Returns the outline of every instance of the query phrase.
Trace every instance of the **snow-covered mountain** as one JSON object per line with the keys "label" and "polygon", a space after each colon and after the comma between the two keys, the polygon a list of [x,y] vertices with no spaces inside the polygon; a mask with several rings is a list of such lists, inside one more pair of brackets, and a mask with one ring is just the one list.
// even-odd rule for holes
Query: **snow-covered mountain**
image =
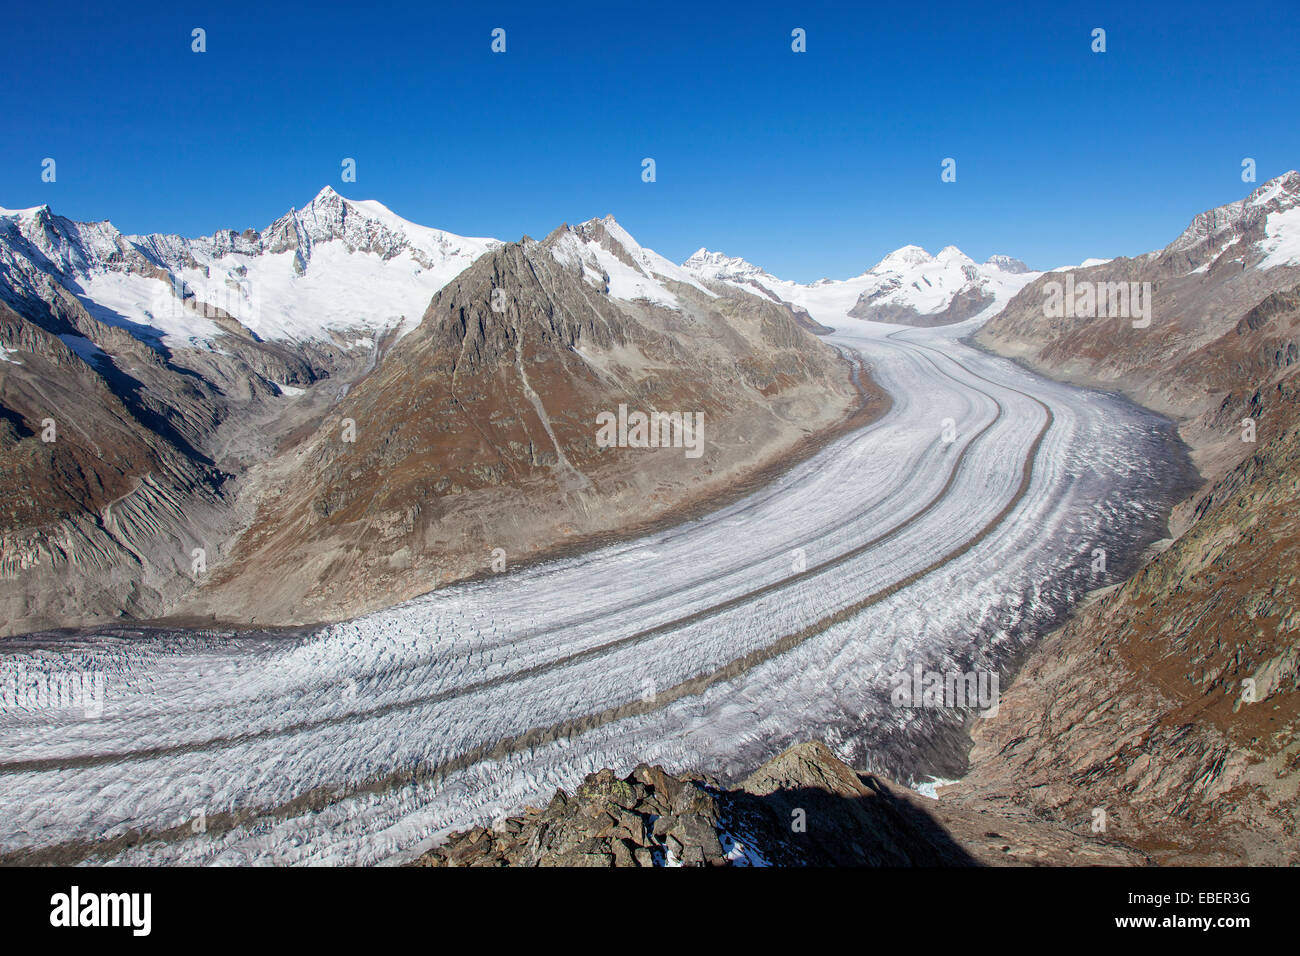
{"label": "snow-covered mountain", "polygon": [[859,276],[843,280],[822,279],[808,285],[781,279],[744,260],[701,248],[683,263],[683,268],[702,279],[728,283],[803,308],[817,321],[833,326],[847,317],[921,325],[939,325],[994,314],[1038,274],[1018,260],[998,254],[979,265],[954,246],[948,246],[933,256],[919,246],[907,245],[893,252]]}
{"label": "snow-covered mountain", "polygon": [[547,243],[554,258],[572,271],[577,271],[591,285],[609,296],[626,301],[644,300],[670,308],[680,308],[680,300],[667,283],[681,283],[692,287],[713,299],[717,295],[705,287],[689,269],[677,265],[652,250],[642,247],[610,214],[602,219],[592,219],[575,227],[563,226],[549,237]]}
{"label": "snow-covered mountain", "polygon": [[702,247],[683,263],[683,268],[696,274],[723,281],[741,283],[762,278],[771,281],[781,281],[775,276],[739,257],[730,257],[720,252],[712,252]]}
{"label": "snow-covered mountain", "polygon": [[72,291],[91,315],[108,325],[127,328],[140,338],[174,347],[215,348],[219,333],[232,331],[231,319],[262,341],[347,340],[401,326],[402,333],[414,327],[433,293],[499,241],[463,237],[403,220],[378,202],[348,200],[327,186],[305,207],[280,217],[262,232],[222,230],[211,236],[189,239],[174,235],[125,236],[109,222],[78,223],[52,213],[47,205],[19,211],[0,210],[0,296],[19,306],[26,297],[47,298],[51,280]]}
{"label": "snow-covered mountain", "polygon": [[[75,222],[44,207],[0,211],[0,525],[0,633],[53,622],[125,614],[156,616],[194,585],[190,555],[197,546],[214,562],[246,516],[239,501],[253,465],[270,461],[286,437],[319,417],[320,409],[376,365],[396,340],[417,327],[431,299],[447,282],[499,243],[488,239],[469,239],[406,222],[375,202],[348,201],[327,187],[303,210],[292,210],[264,230],[224,231],[194,240],[172,235],[125,236],[109,221]],[[39,431],[46,420],[57,426],[57,442],[43,442]]]}
{"label": "snow-covered mountain", "polygon": [[1229,261],[1240,261],[1242,265],[1266,269],[1300,264],[1300,173],[1293,170],[1263,184],[1245,198],[1204,212],[1195,217],[1181,235],[1166,247],[1140,258],[1144,261],[1154,261],[1162,257],[1185,256],[1198,272],[1206,272],[1231,250]]}

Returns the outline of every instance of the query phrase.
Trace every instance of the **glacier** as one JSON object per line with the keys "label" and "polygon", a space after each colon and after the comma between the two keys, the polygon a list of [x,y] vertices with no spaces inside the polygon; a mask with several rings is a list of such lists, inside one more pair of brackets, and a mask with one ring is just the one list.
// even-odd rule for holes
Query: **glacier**
{"label": "glacier", "polygon": [[[375,864],[407,861],[451,830],[492,821],[608,765],[623,774],[642,761],[734,779],[794,741],[820,737],[855,765],[917,783],[960,776],[965,711],[892,707],[890,675],[911,668],[1010,671],[1029,645],[1089,591],[1118,582],[1163,528],[1189,467],[1168,423],[1115,396],[1051,382],[962,342],[981,319],[931,330],[855,321],[840,314],[829,342],[860,359],[894,401],[882,418],[834,442],[757,492],[695,520],[636,539],[445,588],[353,621],[297,632],[232,632],[120,626],[15,638],[0,648],[0,861],[148,864]],[[24,707],[10,689],[30,675],[70,669],[105,675],[102,713]],[[1098,549],[1109,555],[1105,574],[1092,570]]]}

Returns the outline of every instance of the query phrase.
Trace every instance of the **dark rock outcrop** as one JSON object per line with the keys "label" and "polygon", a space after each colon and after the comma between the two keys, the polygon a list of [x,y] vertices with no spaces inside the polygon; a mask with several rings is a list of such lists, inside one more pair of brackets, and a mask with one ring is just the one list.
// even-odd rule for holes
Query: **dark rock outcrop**
{"label": "dark rock outcrop", "polygon": [[955,866],[1059,863],[1140,864],[1145,858],[1122,846],[1086,837],[1027,818],[950,810],[875,776],[858,775],[820,743],[804,743],[774,758],[732,789],[705,775],[677,775],[643,764],[621,779],[609,768],[588,776],[571,796],[559,790],[546,807],[453,834],[443,844],[421,856],[416,865],[451,866]]}

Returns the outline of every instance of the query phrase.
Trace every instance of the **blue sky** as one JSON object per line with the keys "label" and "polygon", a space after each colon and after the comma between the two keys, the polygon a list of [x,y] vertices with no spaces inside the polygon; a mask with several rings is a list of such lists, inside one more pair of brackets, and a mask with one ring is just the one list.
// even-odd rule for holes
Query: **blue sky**
{"label": "blue sky", "polygon": [[[1300,165],[1299,83],[1300,9],[1292,2],[1243,8],[1221,3],[1130,3],[899,4],[435,4],[323,3],[297,12],[288,4],[105,5],[96,11],[57,3],[13,5],[6,11],[0,207],[46,204],[74,219],[110,219],[125,232],[204,234],[223,228],[260,228],[329,184],[351,198],[375,198],[408,219],[469,235],[541,237],[559,224],[612,213],[643,243],[678,261],[702,245],[744,257],[783,277],[805,281],[858,274],[900,244],[957,245],[978,260],[1001,251],[1042,268],[1165,245],[1199,211],[1243,196],[1242,157],[1257,160],[1259,182]],[[357,183],[340,182],[342,158],[357,159]],[[1107,29],[1107,53],[1090,51],[1092,28]],[[207,53],[190,52],[193,27],[207,30]],[[940,182],[941,160],[957,159],[957,182]],[[489,51],[494,27],[506,29],[507,53]],[[57,159],[57,182],[40,181],[44,157]],[[791,52],[793,28],[807,30],[807,53]],[[641,182],[642,158],[656,159],[657,182]]]}

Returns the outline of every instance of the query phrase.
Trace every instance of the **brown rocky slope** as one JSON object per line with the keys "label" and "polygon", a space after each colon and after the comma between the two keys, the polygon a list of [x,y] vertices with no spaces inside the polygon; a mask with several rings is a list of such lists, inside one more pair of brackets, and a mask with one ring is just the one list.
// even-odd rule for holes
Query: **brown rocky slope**
{"label": "brown rocky slope", "polygon": [[1085,270],[1086,275],[1157,282],[1152,327],[1136,330],[1123,318],[1042,319],[1043,279],[1029,287],[979,333],[977,340],[1057,377],[1122,389],[1146,405],[1179,416],[1180,430],[1207,480],[1174,514],[1174,540],[1129,580],[1098,595],[1037,649],[1002,699],[998,716],[976,723],[970,776],[942,793],[942,801],[982,807],[1021,807],[1077,829],[1104,818],[1110,833],[1165,863],[1300,863],[1300,586],[1300,519],[1295,508],[1300,486],[1300,292],[1295,265],[1272,265],[1268,228],[1300,199],[1300,176],[1290,172],[1241,202],[1200,215],[1185,234],[1161,252]]}
{"label": "brown rocky slope", "polygon": [[[235,494],[248,463],[268,457],[287,428],[312,414],[313,398],[291,403],[284,393],[331,374],[346,379],[361,368],[359,357],[330,342],[289,345],[261,341],[221,309],[199,299],[161,265],[107,223],[76,223],[42,208],[0,216],[0,637],[48,627],[163,614],[194,584],[194,548],[204,548],[205,561],[218,561],[224,544],[240,523]],[[150,290],[153,309],[212,321],[216,330],[208,348],[164,337],[95,302],[84,290],[90,278],[130,281]]]}

